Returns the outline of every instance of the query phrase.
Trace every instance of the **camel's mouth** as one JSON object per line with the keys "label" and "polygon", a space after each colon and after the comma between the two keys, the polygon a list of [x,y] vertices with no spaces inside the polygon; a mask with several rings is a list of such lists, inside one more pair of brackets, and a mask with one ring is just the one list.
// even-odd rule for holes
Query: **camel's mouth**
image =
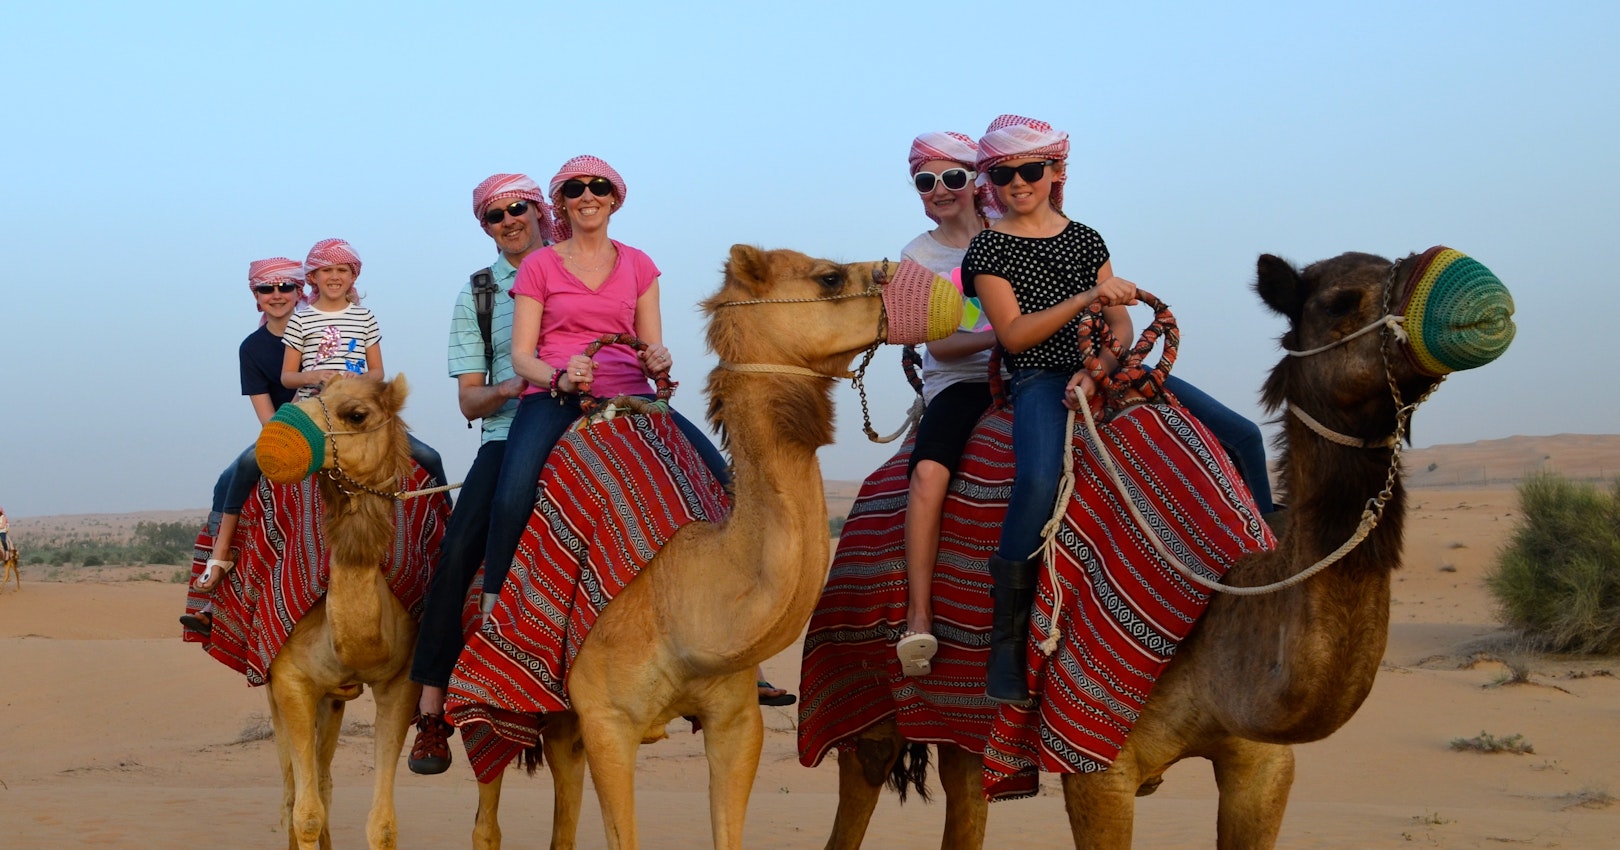
{"label": "camel's mouth", "polygon": [[322,467],[325,451],[325,434],[301,408],[294,404],[284,404],[264,427],[255,445],[255,453],[262,474],[272,482],[282,484],[295,483],[302,480]]}
{"label": "camel's mouth", "polygon": [[1407,339],[1405,347],[1416,368],[1433,377],[1482,366],[1502,356],[1517,331],[1512,316],[1515,307],[1508,289],[1486,266],[1460,252],[1439,245],[1408,261],[1412,263],[1393,313],[1401,314]]}
{"label": "camel's mouth", "polygon": [[886,263],[878,265],[874,273],[881,283],[887,278],[882,297],[887,319],[887,341],[892,344],[913,345],[945,338],[955,332],[963,319],[963,294],[957,285],[917,262],[908,259],[896,264]]}

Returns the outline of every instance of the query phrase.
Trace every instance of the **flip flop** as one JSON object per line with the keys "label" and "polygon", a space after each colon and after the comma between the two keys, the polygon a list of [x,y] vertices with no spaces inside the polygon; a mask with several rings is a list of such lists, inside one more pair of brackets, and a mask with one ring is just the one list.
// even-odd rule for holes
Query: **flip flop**
{"label": "flip flop", "polygon": [[195,586],[199,592],[211,592],[222,582],[226,574],[233,570],[236,562],[228,560],[209,559],[204,570],[197,579]]}
{"label": "flip flop", "polygon": [[937,651],[938,645],[937,639],[930,633],[907,632],[896,645],[896,653],[901,663],[902,675],[915,677],[926,676],[931,673],[931,660]]}
{"label": "flip flop", "polygon": [[[785,692],[774,696],[760,695],[758,701],[760,705],[781,707],[794,705],[798,698],[793,694]],[[757,680],[757,688],[768,690],[781,690],[765,680]]]}

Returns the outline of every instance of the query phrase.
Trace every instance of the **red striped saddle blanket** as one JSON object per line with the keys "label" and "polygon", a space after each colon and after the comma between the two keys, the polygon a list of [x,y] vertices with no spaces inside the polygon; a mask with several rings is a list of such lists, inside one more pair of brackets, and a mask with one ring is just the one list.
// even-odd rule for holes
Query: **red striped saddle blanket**
{"label": "red striped saddle blanket", "polygon": [[462,650],[447,690],[446,714],[463,733],[470,760],[480,781],[491,781],[521,751],[536,744],[544,713],[568,710],[567,677],[571,663],[604,608],[687,522],[720,520],[730,512],[729,498],[669,415],[628,415],[568,432],[552,453],[541,475],[538,498],[492,614]]}
{"label": "red striped saddle blanket", "polygon": [[[834,747],[853,745],[854,736],[890,717],[910,741],[951,744],[984,754],[986,792],[993,798],[1028,796],[1038,791],[1038,772],[1087,772],[1105,769],[1121,749],[1154,683],[1207,604],[1209,593],[1180,574],[1160,556],[1125,507],[1127,498],[1146,517],[1151,532],[1188,567],[1216,580],[1244,553],[1276,545],[1229,458],[1206,428],[1174,403],[1133,404],[1098,427],[1104,444],[1095,445],[1080,420],[1075,425],[1075,489],[1058,532],[1053,570],[1043,569],[1031,621],[1028,682],[1038,704],[1027,710],[993,704],[984,695],[991,612],[991,584],[985,564],[996,547],[1014,475],[1009,409],[994,409],[980,422],[952,481],[944,512],[934,584],[934,633],[940,642],[929,677],[902,677],[893,645],[905,631],[906,588],[904,536],[910,442],[866,481],[843,529],[830,577],[804,643],[799,744],[800,762],[813,767]],[[1061,595],[1060,642],[1050,658],[1036,648],[1054,626],[1053,601]],[[1105,450],[1116,461],[1127,489],[1122,493],[1094,457]]]}
{"label": "red striped saddle blanket", "polygon": [[[263,478],[243,507],[238,529],[243,542],[237,564],[211,595],[188,590],[186,613],[195,613],[212,601],[213,626],[209,636],[185,629],[183,640],[199,643],[218,661],[244,675],[253,687],[268,682],[270,665],[298,621],[325,595],[330,572],[329,549],[322,530],[323,503],[314,476],[294,485],[274,485]],[[394,502],[395,541],[382,567],[394,594],[413,616],[420,617],[431,570],[435,567],[449,511],[449,499],[444,493]],[[192,582],[203,572],[214,540],[206,527],[196,539],[192,567]],[[431,476],[415,465],[404,483],[409,490],[432,486]]]}

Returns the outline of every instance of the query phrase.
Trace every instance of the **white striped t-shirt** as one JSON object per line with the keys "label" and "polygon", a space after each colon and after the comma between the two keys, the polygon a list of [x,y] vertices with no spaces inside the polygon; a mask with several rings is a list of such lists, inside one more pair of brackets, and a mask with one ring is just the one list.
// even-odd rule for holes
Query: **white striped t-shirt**
{"label": "white striped t-shirt", "polygon": [[[345,371],[355,374],[364,374],[367,366],[366,351],[372,346],[380,343],[380,330],[374,314],[367,308],[351,304],[342,311],[326,312],[309,307],[291,315],[283,336],[283,343],[301,353],[300,371]],[[302,387],[296,396],[299,400],[315,395],[316,387]]]}

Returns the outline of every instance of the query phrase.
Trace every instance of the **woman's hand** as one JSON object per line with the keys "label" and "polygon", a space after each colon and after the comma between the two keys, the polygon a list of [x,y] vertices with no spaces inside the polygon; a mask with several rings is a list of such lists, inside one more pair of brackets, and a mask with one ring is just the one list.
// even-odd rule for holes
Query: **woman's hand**
{"label": "woman's hand", "polygon": [[1096,385],[1089,373],[1083,370],[1076,373],[1066,385],[1063,397],[1063,403],[1069,410],[1078,411],[1083,399],[1088,399],[1096,393]]}
{"label": "woman's hand", "polygon": [[572,356],[564,367],[564,372],[558,381],[558,387],[566,392],[575,393],[584,393],[588,392],[594,376],[595,363],[592,359],[582,354]]}
{"label": "woman's hand", "polygon": [[1133,305],[1137,303],[1137,286],[1132,282],[1116,276],[1102,281],[1091,291],[1095,300],[1102,300],[1103,306],[1116,306]]}
{"label": "woman's hand", "polygon": [[672,356],[665,345],[654,343],[639,351],[638,356],[641,361],[643,370],[649,377],[660,373],[669,371],[672,367]]}

